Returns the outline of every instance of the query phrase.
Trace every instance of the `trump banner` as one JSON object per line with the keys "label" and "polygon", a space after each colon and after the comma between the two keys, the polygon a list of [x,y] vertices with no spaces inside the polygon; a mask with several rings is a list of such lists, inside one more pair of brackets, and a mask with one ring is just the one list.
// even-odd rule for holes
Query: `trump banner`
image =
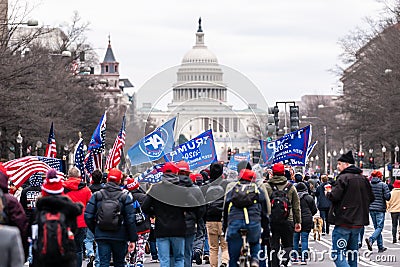
{"label": "trump banner", "polygon": [[128,150],[127,154],[132,166],[147,162],[153,161],[159,159],[165,155],[173,150],[174,138],[174,129],[176,117],[173,118],[154,130],[154,131],[144,137],[138,142],[134,145]]}
{"label": "trump banner", "polygon": [[195,169],[199,167],[211,164],[213,162],[217,161],[217,159],[212,131],[211,129],[182,144],[177,147],[171,152],[164,155],[164,158],[166,162],[172,161],[177,162],[182,160],[186,161],[189,165],[190,169]]}
{"label": "trump banner", "polygon": [[306,161],[307,157],[307,152],[309,148],[311,139],[311,127],[310,125],[285,135],[279,139],[269,142],[262,140],[260,140],[261,151],[264,162],[267,163],[273,164],[278,162],[282,162],[291,166],[305,166]]}
{"label": "trump banner", "polygon": [[245,152],[241,153],[237,153],[231,156],[228,166],[229,169],[237,171],[237,166],[239,162],[245,160],[249,162],[250,162],[250,152]]}
{"label": "trump banner", "polygon": [[160,163],[162,164],[158,164],[151,167],[141,174],[138,178],[138,182],[151,183],[151,184],[160,182],[162,179],[163,171],[162,171],[164,164],[165,163]]}

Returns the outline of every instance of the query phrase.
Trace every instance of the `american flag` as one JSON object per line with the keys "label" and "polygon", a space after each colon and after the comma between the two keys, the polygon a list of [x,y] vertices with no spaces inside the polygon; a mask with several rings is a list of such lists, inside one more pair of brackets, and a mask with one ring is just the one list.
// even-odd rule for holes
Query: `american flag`
{"label": "american flag", "polygon": [[92,171],[89,170],[91,166],[85,166],[86,169],[91,173],[93,172],[93,168],[96,169],[102,170],[102,154],[104,151],[105,146],[106,124],[106,112],[102,117],[92,136],[91,140],[88,147],[88,153],[85,158],[85,165],[90,163],[91,161],[89,160],[90,156],[89,154],[91,154],[93,161],[94,167],[93,165]]}
{"label": "american flag", "polygon": [[122,150],[125,144],[125,138],[126,134],[125,129],[125,116],[123,116],[123,119],[121,128],[119,134],[118,134],[113,146],[107,158],[105,165],[105,169],[108,170],[112,168],[117,167],[121,160],[121,156]]}
{"label": "american flag", "polygon": [[89,174],[93,173],[94,169],[94,161],[93,157],[92,152],[88,152],[85,157],[84,161],[85,165],[85,168]]}
{"label": "american flag", "polygon": [[74,155],[75,166],[79,169],[81,173],[81,177],[84,177],[85,175],[85,170],[84,161],[85,157],[83,147],[84,147],[83,140],[81,137],[80,140],[78,142]]}
{"label": "american flag", "polygon": [[49,169],[53,168],[57,170],[57,176],[63,179],[64,175],[62,168],[62,160],[55,158],[44,157],[32,156],[28,156],[8,161],[3,164],[7,171],[7,175],[10,176],[10,181],[18,188],[24,184],[26,180],[34,174],[39,172],[42,173],[46,173]]}
{"label": "american flag", "polygon": [[46,144],[45,158],[46,157],[56,158],[57,153],[56,149],[56,145],[55,136],[53,128],[53,122],[52,122],[49,134],[47,146]]}

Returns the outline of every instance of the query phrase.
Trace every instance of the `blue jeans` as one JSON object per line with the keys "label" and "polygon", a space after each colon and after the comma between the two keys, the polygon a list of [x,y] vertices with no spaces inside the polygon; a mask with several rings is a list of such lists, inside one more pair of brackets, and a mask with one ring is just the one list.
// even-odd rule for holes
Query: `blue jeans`
{"label": "blue jeans", "polygon": [[157,248],[156,241],[149,241],[150,247],[150,251],[152,259],[153,260],[158,260],[158,253]]}
{"label": "blue jeans", "polygon": [[348,228],[337,226],[335,226],[332,235],[332,257],[337,267],[357,267],[358,249],[358,241],[361,228]]}
{"label": "blue jeans", "polygon": [[327,219],[329,210],[320,210],[320,216],[323,220],[322,232],[325,233],[329,234],[329,223],[327,223]]}
{"label": "blue jeans", "polygon": [[[304,262],[308,257],[308,244],[309,232],[303,232],[297,233],[299,232],[294,232],[293,239],[293,248],[295,255],[291,255],[296,259],[301,258]],[[298,257],[299,244],[300,238],[301,240],[301,257]]]}
{"label": "blue jeans", "polygon": [[384,212],[374,211],[370,211],[370,214],[374,227],[375,230],[369,239],[373,245],[376,240],[377,242],[378,249],[382,249],[383,247],[382,231],[384,226],[385,213]]}
{"label": "blue jeans", "polygon": [[128,244],[127,246],[127,241],[109,240],[97,240],[98,249],[100,262],[100,267],[109,267],[111,259],[111,253],[113,256],[114,267],[124,267],[125,265],[125,257],[127,250]]}
{"label": "blue jeans", "polygon": [[[170,264],[175,267],[184,267],[184,257],[185,237],[165,237],[163,238],[157,238],[156,240],[158,252],[158,257],[160,261],[160,267],[170,267]],[[172,249],[173,256],[170,260],[170,253]],[[175,261],[173,263],[169,261]]]}
{"label": "blue jeans", "polygon": [[203,254],[206,255],[210,255],[210,250],[209,246],[208,237],[207,229],[205,227],[205,233],[204,231],[205,235],[204,243]]}
{"label": "blue jeans", "polygon": [[77,267],[81,267],[82,265],[83,250],[83,246],[84,240],[86,237],[87,228],[86,227],[84,228],[77,228],[77,230],[74,236],[75,243],[76,247]]}
{"label": "blue jeans", "polygon": [[360,231],[359,236],[358,242],[359,244],[359,248],[362,246],[364,234],[365,232],[365,227],[362,227]]}
{"label": "blue jeans", "polygon": [[226,239],[228,244],[229,260],[229,266],[237,266],[243,241],[239,231],[241,229],[248,229],[247,237],[247,241],[250,246],[250,253],[252,259],[258,259],[258,254],[261,249],[260,243],[261,233],[261,223],[259,222],[252,221],[248,224],[245,223],[245,220],[234,220],[229,223],[227,231],[227,237]]}
{"label": "blue jeans", "polygon": [[192,259],[193,247],[193,243],[195,238],[195,234],[191,234],[193,235],[186,236],[185,239],[184,256],[184,266],[187,267],[191,267],[192,265]]}
{"label": "blue jeans", "polygon": [[86,237],[84,241],[85,246],[87,254],[85,254],[89,257],[93,255],[95,256],[94,266],[97,267],[101,266],[100,265],[99,257],[98,252],[98,248],[95,253],[93,244],[94,240],[94,235],[88,228],[87,230]]}

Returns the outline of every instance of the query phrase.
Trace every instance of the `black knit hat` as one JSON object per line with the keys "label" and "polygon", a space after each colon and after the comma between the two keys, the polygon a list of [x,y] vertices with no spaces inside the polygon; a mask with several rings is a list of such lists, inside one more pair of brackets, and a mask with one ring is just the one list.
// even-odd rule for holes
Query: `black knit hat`
{"label": "black knit hat", "polygon": [[296,189],[298,192],[302,192],[308,190],[306,185],[302,182],[300,182],[296,184]]}
{"label": "black knit hat", "polygon": [[355,164],[355,162],[352,151],[351,150],[346,153],[347,154],[342,154],[337,161],[344,162],[352,164]]}

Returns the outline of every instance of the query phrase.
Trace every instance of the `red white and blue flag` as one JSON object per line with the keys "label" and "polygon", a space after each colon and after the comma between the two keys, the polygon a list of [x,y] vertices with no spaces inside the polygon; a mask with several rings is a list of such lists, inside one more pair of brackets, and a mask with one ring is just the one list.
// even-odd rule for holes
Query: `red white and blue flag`
{"label": "red white and blue flag", "polygon": [[46,173],[49,169],[53,168],[57,170],[57,177],[62,178],[64,177],[64,173],[62,171],[62,163],[60,159],[54,158],[43,157],[33,156],[28,156],[9,161],[4,163],[3,165],[6,169],[10,180],[18,188],[24,184],[33,174],[38,173]]}
{"label": "red white and blue flag", "polygon": [[46,147],[45,155],[43,156],[47,157],[56,158],[57,153],[56,146],[55,136],[53,126],[53,122],[52,122],[49,134],[48,141]]}
{"label": "red white and blue flag", "polygon": [[87,154],[85,157],[85,167],[88,171],[90,174],[96,169],[102,170],[102,154],[104,151],[105,146],[106,126],[106,113],[105,113],[100,120],[98,125],[95,130],[93,134],[90,142],[88,148]]}
{"label": "red white and blue flag", "polygon": [[121,128],[112,148],[107,158],[105,165],[105,169],[108,170],[117,167],[121,160],[122,148],[124,147],[125,143],[125,138],[126,134],[125,129],[125,116],[123,116],[123,119]]}

